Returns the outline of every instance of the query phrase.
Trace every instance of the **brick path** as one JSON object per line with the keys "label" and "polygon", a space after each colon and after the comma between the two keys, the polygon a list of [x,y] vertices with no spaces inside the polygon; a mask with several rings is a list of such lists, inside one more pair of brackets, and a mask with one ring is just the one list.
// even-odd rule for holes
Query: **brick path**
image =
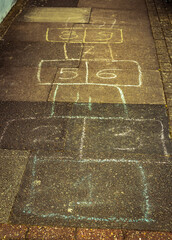
{"label": "brick path", "polygon": [[152,30],[157,52],[158,59],[159,61],[160,71],[162,78],[167,104],[168,112],[170,120],[170,129],[172,134],[172,3],[167,3],[166,4],[164,0],[146,0],[149,16]]}

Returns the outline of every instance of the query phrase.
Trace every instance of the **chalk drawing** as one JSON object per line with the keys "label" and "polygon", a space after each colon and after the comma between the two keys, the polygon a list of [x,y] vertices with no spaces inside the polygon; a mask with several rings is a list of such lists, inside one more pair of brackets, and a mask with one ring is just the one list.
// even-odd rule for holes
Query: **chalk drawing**
{"label": "chalk drawing", "polygon": [[[49,144],[55,142],[53,141],[57,140],[56,132],[57,134],[59,130],[59,128],[58,127],[54,125],[55,126],[50,125],[52,126],[46,125],[41,125],[37,127],[36,127],[31,130],[31,133],[33,136],[36,135],[34,139],[33,138],[33,143],[35,144],[39,143],[38,144],[42,142],[47,143]],[[39,137],[37,138],[36,136],[38,135]],[[37,132],[38,130],[38,134]]]}
{"label": "chalk drawing", "polygon": [[83,126],[81,138],[80,151],[79,149],[80,153],[80,156],[79,154],[81,160],[83,157],[83,152],[84,142],[86,131],[86,118],[84,118]]}
{"label": "chalk drawing", "polygon": [[[138,76],[136,80],[137,81],[137,84],[120,84],[116,82],[116,83],[111,84],[109,83],[95,83],[93,81],[94,81],[94,79],[90,81],[88,81],[89,79],[88,79],[88,73],[89,73],[89,62],[86,61],[84,61],[85,62],[86,79],[85,79],[85,82],[81,82],[82,83],[72,82],[72,83],[68,83],[53,82],[52,84],[51,82],[42,82],[42,80],[41,80],[41,72],[44,65],[44,63],[50,62],[57,62],[58,63],[59,61],[65,61],[65,59],[62,59],[62,60],[56,60],[55,58],[54,60],[41,60],[40,63],[38,64],[37,79],[38,80],[38,84],[40,84],[40,85],[59,85],[59,86],[79,85],[107,86],[108,87],[141,87],[142,84],[142,71],[140,66],[138,62],[133,60],[113,60],[113,61],[107,61],[112,64],[114,63],[122,63],[122,64],[129,63],[133,65],[134,69],[137,69],[137,70],[133,70],[133,71],[136,71],[136,73],[138,74]],[[64,73],[64,71],[67,73],[68,72],[68,75],[71,72],[73,74],[73,77],[67,77],[63,79],[73,79],[79,76],[77,74],[76,72],[74,73],[74,69],[75,69],[75,71],[78,71],[78,68],[62,68],[61,70],[59,68],[60,74],[63,74]],[[116,75],[116,79],[117,79],[118,75],[115,74],[115,71],[127,71],[125,69],[120,69],[118,68],[116,69],[116,68],[112,67],[112,69],[108,69],[108,71],[114,71],[114,73],[111,73],[111,76],[112,76],[112,74],[115,74],[114,76]],[[99,76],[100,79],[100,71],[106,71],[104,69],[99,70],[97,73],[95,73],[95,76],[97,76],[98,77]],[[106,79],[111,79],[111,77],[108,77],[110,75],[110,73],[106,73],[107,77]],[[95,61],[94,59],[93,62],[98,63],[99,61]],[[104,73],[105,76],[105,73]],[[102,78],[102,76],[101,77]],[[61,78],[62,79],[62,77]],[[120,81],[120,79],[119,80]]]}
{"label": "chalk drawing", "polygon": [[[88,55],[93,55],[94,53],[94,51],[93,51],[95,47],[93,46],[89,46],[85,45],[83,51],[82,55],[82,59],[86,58],[85,57],[85,55],[90,54]],[[86,49],[87,49],[87,50],[86,51]]]}
{"label": "chalk drawing", "polygon": [[[34,197],[36,197],[35,191],[35,187],[34,183],[36,175],[36,169],[38,162],[42,163],[42,159],[39,160],[35,154],[33,164],[34,174],[32,173],[33,177],[31,187],[30,198],[28,198],[28,203],[24,208],[23,212],[27,214],[33,214],[39,217],[44,218],[52,218],[57,217],[65,220],[69,219],[76,220],[83,220],[92,221],[105,222],[109,223],[113,221],[118,222],[125,222],[134,223],[145,222],[149,223],[151,222],[155,222],[155,220],[151,218],[151,210],[150,212],[151,206],[149,196],[149,194],[146,174],[143,167],[142,166],[139,161],[135,160],[132,162],[128,162],[128,160],[113,159],[113,163],[117,164],[118,163],[133,164],[137,168],[136,169],[140,174],[140,178],[142,182],[143,205],[143,217],[141,218],[130,218],[116,217],[115,215],[104,218],[105,217],[99,217],[93,216],[91,217],[78,214],[76,215],[72,215],[73,209],[75,206],[88,207],[88,208],[93,205],[94,198],[93,197],[94,190],[94,186],[92,182],[92,176],[91,174],[83,177],[76,182],[74,184],[76,191],[80,184],[84,183],[84,181],[87,181],[89,191],[88,194],[88,198],[84,201],[69,202],[67,208],[68,215],[63,214],[59,213],[57,208],[55,212],[43,213],[42,208],[39,212],[39,210],[38,206],[34,206],[32,203],[34,202]],[[73,159],[72,161],[77,163],[78,161]],[[95,203],[95,207],[97,203],[99,206],[99,202]],[[56,161],[60,161],[57,158]],[[44,160],[46,162],[45,157]],[[100,199],[100,203],[101,205],[101,201]],[[111,160],[108,161],[111,162]],[[91,163],[93,163],[92,160]],[[68,214],[71,213],[70,215]]]}
{"label": "chalk drawing", "polygon": [[[67,42],[74,43],[92,43],[97,44],[95,43],[103,44],[110,43],[115,44],[119,44],[123,43],[124,39],[123,38],[123,33],[122,29],[108,28],[101,28],[101,32],[99,27],[95,28],[47,28],[46,35],[46,41],[49,42],[60,42],[69,43]],[[94,38],[92,38],[92,33],[94,34]]]}
{"label": "chalk drawing", "polygon": [[87,193],[87,197],[84,198],[86,198],[85,201],[81,200],[83,201],[71,202],[69,204],[70,208],[72,205],[73,209],[76,205],[85,206],[91,206],[96,203],[93,203],[94,201],[92,194],[93,195],[94,188],[93,190],[92,178],[92,174],[88,174],[88,175],[81,178],[80,180],[80,178],[74,183],[74,187],[77,191],[78,188],[80,188],[84,189],[86,187],[88,189]]}
{"label": "chalk drawing", "polygon": [[[70,75],[67,77],[61,77],[60,75],[59,79],[76,79],[74,78],[78,77],[78,72],[77,74],[78,68],[61,68],[60,70],[60,74],[64,74],[65,76],[65,74]],[[73,75],[73,76],[69,76],[71,75]]]}
{"label": "chalk drawing", "polygon": [[[116,69],[104,69],[99,71],[96,73],[97,78],[98,77],[104,79],[116,79],[117,75],[113,72],[116,71]],[[122,69],[117,69],[117,70],[121,70]]]}
{"label": "chalk drawing", "polygon": [[[135,125],[140,122],[145,125],[148,124],[148,127],[151,123],[151,126],[158,126],[159,130],[156,137],[161,145],[161,150],[163,154],[164,158],[166,161],[166,163],[170,162],[170,155],[168,152],[166,145],[163,123],[159,120],[151,119],[135,119],[129,118],[124,114],[125,117],[105,117],[85,116],[54,116],[54,105],[53,105],[51,114],[47,117],[42,117],[40,118],[36,117],[24,118],[14,119],[7,121],[1,136],[0,139],[0,144],[2,144],[5,135],[7,131],[11,124],[17,123],[18,126],[21,121],[22,125],[20,126],[26,125],[26,122],[24,125],[24,121],[33,121],[54,119],[83,119],[83,128],[81,136],[81,143],[79,147],[80,154],[81,158],[83,155],[83,151],[84,141],[87,134],[86,128],[88,121],[100,120],[107,121],[105,120],[110,121],[110,120],[115,121],[121,121],[126,122],[127,126],[131,122],[135,124]],[[136,142],[136,146],[133,146],[136,150],[142,147],[146,146],[147,149],[149,146],[146,139],[145,140],[145,144],[143,137],[140,141],[140,137]],[[134,138],[139,137],[139,132],[136,131],[138,130],[131,129],[132,131],[131,132]],[[113,136],[119,137],[114,134],[118,134],[119,134],[119,131],[116,133],[114,131]],[[126,149],[121,149],[121,151],[128,151],[127,147],[126,145]],[[161,161],[157,161],[155,162],[159,162]]]}

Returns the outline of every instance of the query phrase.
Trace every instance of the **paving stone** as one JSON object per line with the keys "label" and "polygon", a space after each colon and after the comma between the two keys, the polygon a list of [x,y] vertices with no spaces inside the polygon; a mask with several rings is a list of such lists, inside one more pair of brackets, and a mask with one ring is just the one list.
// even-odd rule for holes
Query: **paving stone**
{"label": "paving stone", "polygon": [[164,12],[165,13],[160,12],[159,15],[159,17],[160,21],[165,22],[167,22],[168,24],[169,20],[168,15]]}
{"label": "paving stone", "polygon": [[172,93],[171,95],[171,99],[169,96],[167,99],[167,103],[168,107],[172,107]]}
{"label": "paving stone", "polygon": [[149,11],[156,11],[156,7],[154,2],[149,2],[151,3],[147,2],[147,7]]}
{"label": "paving stone", "polygon": [[[0,170],[1,180],[0,186],[1,184],[0,191],[0,222],[2,223],[6,223],[8,220],[12,206],[14,202],[15,197],[18,191],[21,181],[28,159],[29,153],[25,151],[21,151],[5,150],[0,149],[0,156],[1,166]],[[5,225],[5,229],[4,227],[0,230],[1,234],[9,228]]]}
{"label": "paving stone", "polygon": [[123,240],[124,238],[123,239],[123,234],[121,230],[105,229],[77,229],[77,240],[85,239],[90,240],[104,239],[109,240],[115,240],[113,239],[119,240]]}
{"label": "paving stone", "polygon": [[167,48],[172,46],[172,37],[166,37],[165,40],[166,40]]}
{"label": "paving stone", "polygon": [[29,226],[29,231],[27,233],[27,239],[37,239],[35,240],[43,239],[47,240],[52,239],[71,240],[74,240],[75,236],[75,232],[76,232],[75,228],[63,228],[43,226],[31,226],[30,228]]}
{"label": "paving stone", "polygon": [[56,22],[83,23],[88,23],[89,21],[90,16],[91,8],[46,8],[47,7],[42,8],[36,7],[32,7],[34,8],[28,8],[26,11],[21,17],[20,21],[31,22]]}
{"label": "paving stone", "polygon": [[142,231],[144,232],[134,231],[127,231],[126,236],[125,234],[125,239],[130,240],[141,240],[139,239],[145,240],[149,239],[150,240],[158,239],[159,240],[165,240],[163,239],[170,240],[172,238],[172,234],[168,232],[148,232]]}
{"label": "paving stone", "polygon": [[164,40],[155,40],[156,50],[158,54],[162,54],[166,52],[167,50],[166,49],[166,45]]}
{"label": "paving stone", "polygon": [[163,82],[172,82],[172,72],[166,72],[162,71],[161,74],[162,72]]}
{"label": "paving stone", "polygon": [[164,89],[166,93],[172,94],[172,83],[164,83]]}
{"label": "paving stone", "polygon": [[[158,54],[158,59],[160,63],[171,63],[170,59],[169,54],[165,53],[164,54],[160,54],[162,55]],[[161,71],[165,71],[167,70],[163,70]]]}
{"label": "paving stone", "polygon": [[29,228],[23,225],[14,225],[4,224],[0,224],[0,238],[3,239],[25,239],[26,234],[28,229]]}
{"label": "paving stone", "polygon": [[171,71],[172,67],[171,63],[167,62],[168,63],[164,62],[160,62],[160,69],[163,71]]}
{"label": "paving stone", "polygon": [[153,36],[155,40],[163,40],[164,38],[163,32],[161,28],[157,27],[152,27]]}
{"label": "paving stone", "polygon": [[155,13],[152,11],[149,12],[149,17],[151,24],[151,26],[156,27],[161,27],[161,25],[159,21],[159,19],[156,12]]}

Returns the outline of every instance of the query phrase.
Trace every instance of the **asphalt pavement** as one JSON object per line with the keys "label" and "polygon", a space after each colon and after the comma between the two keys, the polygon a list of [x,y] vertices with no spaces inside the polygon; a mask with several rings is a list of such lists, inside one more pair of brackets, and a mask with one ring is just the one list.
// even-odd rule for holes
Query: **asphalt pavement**
{"label": "asphalt pavement", "polygon": [[171,66],[172,46],[172,23],[171,4],[161,0],[108,0],[69,0],[65,1],[45,0],[35,0],[27,1],[19,0],[0,27],[1,36],[0,47],[0,154],[1,167],[0,214],[0,239],[113,239],[172,239],[172,143],[171,139],[172,107],[172,70]]}

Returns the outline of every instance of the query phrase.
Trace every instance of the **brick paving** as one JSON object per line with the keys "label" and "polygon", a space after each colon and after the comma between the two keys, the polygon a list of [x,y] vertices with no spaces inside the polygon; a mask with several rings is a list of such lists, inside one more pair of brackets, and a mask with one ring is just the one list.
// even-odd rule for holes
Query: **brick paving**
{"label": "brick paving", "polygon": [[169,126],[170,124],[170,131],[172,135],[172,2],[167,3],[167,1],[163,0],[146,0],[148,11],[151,26],[154,39],[156,47],[159,64],[160,69],[159,69],[162,78],[167,105],[167,110],[169,117],[170,121]]}
{"label": "brick paving", "polygon": [[47,240],[51,239],[68,240],[172,240],[172,233],[166,232],[160,232],[140,231],[136,231],[107,229],[99,229],[77,228],[62,228],[54,227],[36,226],[14,225],[4,224],[0,224],[0,239],[22,239],[29,240],[33,239],[38,240],[44,239]]}

